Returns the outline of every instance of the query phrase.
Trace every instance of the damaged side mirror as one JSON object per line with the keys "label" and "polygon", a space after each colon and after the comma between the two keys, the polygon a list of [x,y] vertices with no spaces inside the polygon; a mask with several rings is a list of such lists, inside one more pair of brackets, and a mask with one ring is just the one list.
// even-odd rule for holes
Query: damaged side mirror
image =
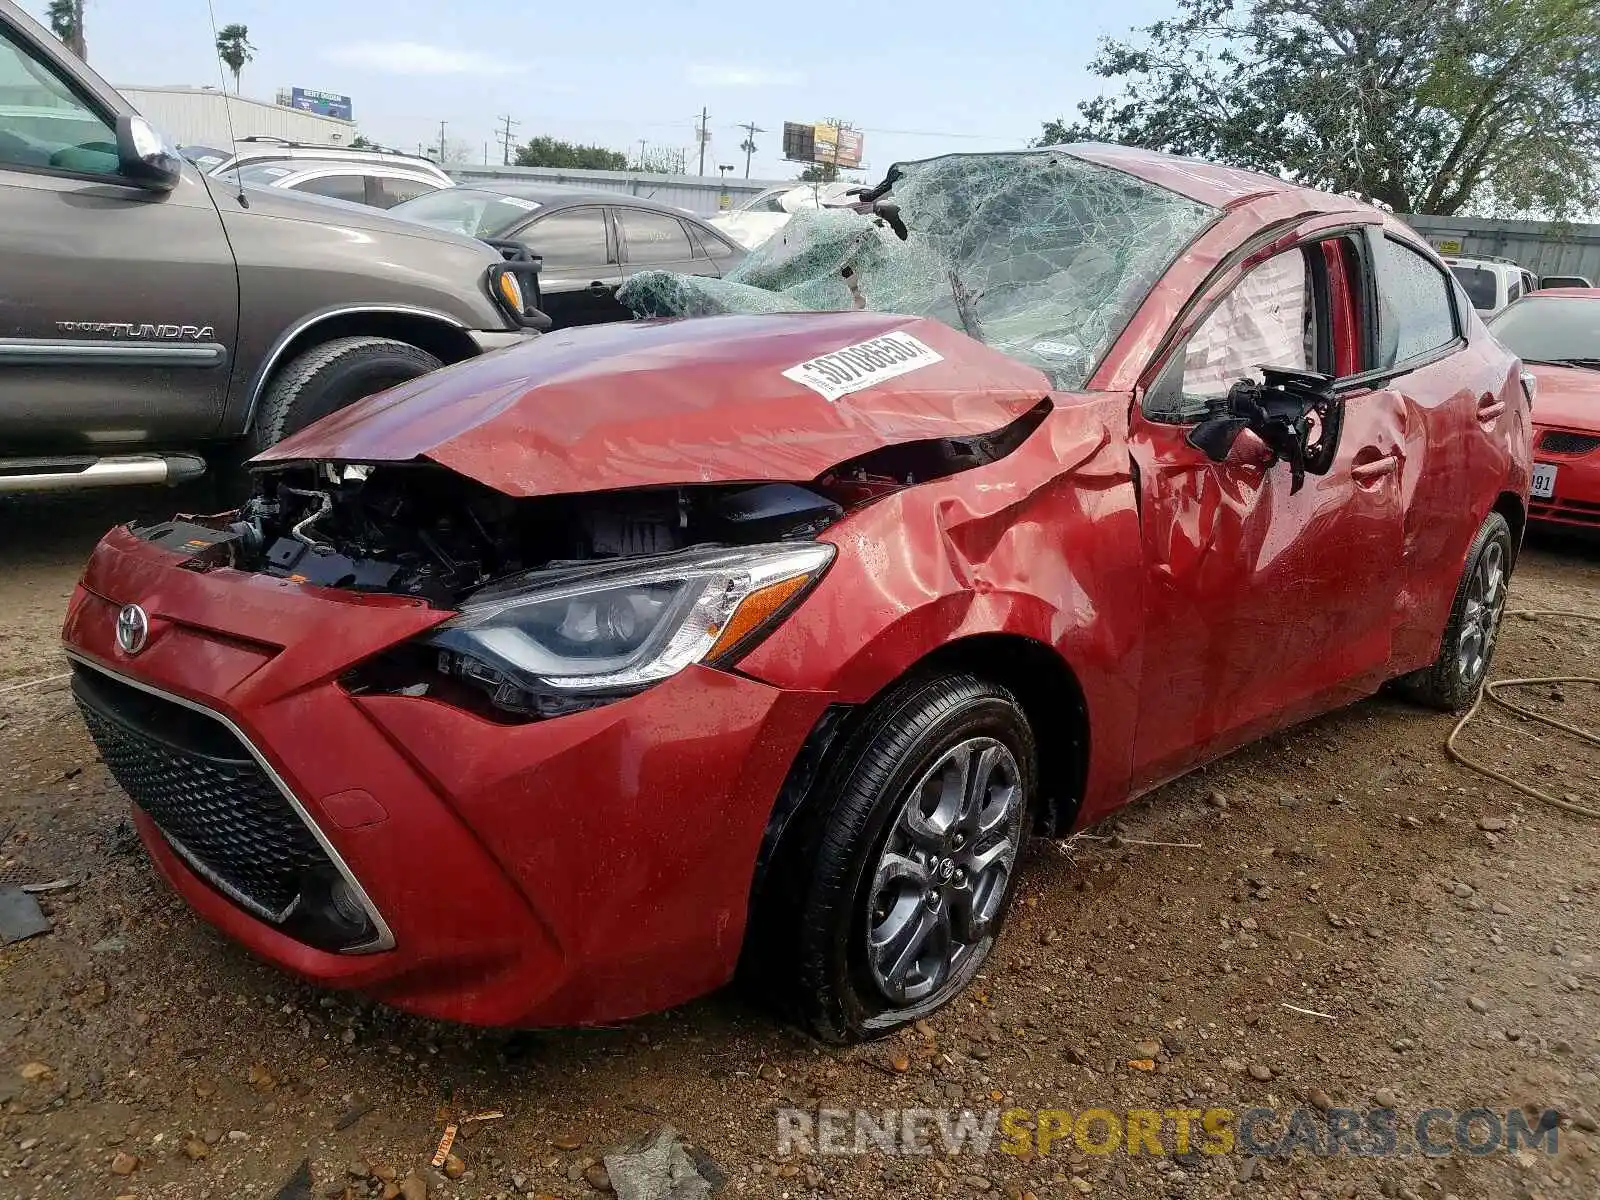
{"label": "damaged side mirror", "polygon": [[1206,417],[1191,429],[1186,440],[1213,462],[1226,463],[1237,439],[1248,428],[1269,451],[1268,466],[1287,460],[1292,473],[1291,495],[1301,490],[1306,474],[1326,475],[1335,458],[1342,430],[1344,401],[1334,394],[1331,377],[1317,373],[1262,366],[1262,382],[1242,378],[1229,389],[1227,395],[1210,403]]}

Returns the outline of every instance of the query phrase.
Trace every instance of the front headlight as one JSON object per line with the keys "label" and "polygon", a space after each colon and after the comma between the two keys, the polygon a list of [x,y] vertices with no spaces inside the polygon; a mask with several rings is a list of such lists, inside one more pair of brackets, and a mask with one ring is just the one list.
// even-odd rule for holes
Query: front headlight
{"label": "front headlight", "polygon": [[500,708],[553,715],[597,698],[629,693],[671,676],[690,664],[725,662],[746,649],[777,622],[823,574],[835,555],[829,543],[807,542],[695,549],[651,558],[536,572],[499,582],[470,596],[457,616],[431,633],[427,641],[441,651],[440,670],[487,688]]}
{"label": "front headlight", "polygon": [[495,276],[494,285],[501,299],[513,314],[522,314],[526,308],[522,287],[515,274],[509,271],[502,271]]}

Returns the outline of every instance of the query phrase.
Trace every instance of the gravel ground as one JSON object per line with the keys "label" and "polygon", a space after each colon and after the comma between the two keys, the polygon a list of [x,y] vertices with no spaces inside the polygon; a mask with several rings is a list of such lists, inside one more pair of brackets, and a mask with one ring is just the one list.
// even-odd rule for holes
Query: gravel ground
{"label": "gravel ground", "polygon": [[[1288,1197],[1545,1198],[1600,1196],[1600,855],[1594,827],[1446,762],[1441,748],[1451,722],[1381,697],[1299,727],[1159,790],[1086,839],[1034,846],[1016,915],[984,976],[945,1014],[890,1042],[841,1050],[818,1046],[730,992],[623,1027],[534,1033],[486,1032],[408,1018],[348,995],[320,992],[261,965],[199,923],[157,881],[129,827],[126,801],[101,766],[60,682],[0,692],[0,886],[75,877],[76,885],[41,896],[54,931],[0,950],[0,1197],[271,1198],[306,1159],[319,1197],[405,1196],[598,1198],[596,1157],[669,1124],[707,1154],[727,1180],[719,1196]],[[947,1108],[1006,1111],[1015,1149],[1054,1119],[1037,1110],[1277,1109],[1281,1133],[1290,1110],[1395,1108],[1403,1145],[1424,1108],[1557,1111],[1559,1151],[1335,1156],[1177,1153],[1173,1121],[1162,1127],[1166,1154],[1088,1153],[1069,1135],[1046,1155],[989,1154],[778,1154],[779,1110]],[[55,633],[78,566],[111,515],[170,510],[169,493],[0,506],[0,686],[62,672]],[[1472,750],[1556,792],[1600,804],[1600,753],[1547,728],[1491,713],[1467,737]],[[1542,540],[1529,546],[1513,583],[1513,606],[1600,612],[1600,549]],[[1600,632],[1577,621],[1512,619],[1495,666],[1498,675],[1600,674]],[[1535,691],[1533,704],[1590,729],[1600,728],[1600,696],[1588,685]],[[427,1167],[446,1122],[489,1108],[505,1116],[462,1126],[451,1180]]]}

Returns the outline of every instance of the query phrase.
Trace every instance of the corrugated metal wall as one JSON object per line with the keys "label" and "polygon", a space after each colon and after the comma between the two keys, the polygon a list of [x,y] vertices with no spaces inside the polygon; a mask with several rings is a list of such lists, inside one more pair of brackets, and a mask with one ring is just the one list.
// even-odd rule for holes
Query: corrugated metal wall
{"label": "corrugated metal wall", "polygon": [[734,208],[768,188],[795,184],[794,180],[761,180],[729,179],[724,182],[714,177],[570,169],[490,166],[458,166],[450,168],[451,175],[463,183],[476,179],[512,179],[600,191],[614,191],[644,197],[683,208],[701,216],[714,215],[725,207]]}
{"label": "corrugated metal wall", "polygon": [[265,136],[316,144],[347,145],[356,136],[357,125],[279,105],[228,95],[214,89],[133,86],[118,88],[131,104],[166,136],[181,145],[199,144],[225,148],[229,145],[230,116],[233,133],[238,137]]}
{"label": "corrugated metal wall", "polygon": [[1510,259],[1538,275],[1580,275],[1600,285],[1600,224],[1560,224],[1545,222],[1456,217],[1408,216],[1403,218],[1443,254],[1474,256],[1492,255]]}

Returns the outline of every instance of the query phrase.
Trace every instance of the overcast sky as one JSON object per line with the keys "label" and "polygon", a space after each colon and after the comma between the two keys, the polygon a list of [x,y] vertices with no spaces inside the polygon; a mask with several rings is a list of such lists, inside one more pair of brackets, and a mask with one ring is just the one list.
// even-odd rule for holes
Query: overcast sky
{"label": "overcast sky", "polygon": [[[796,169],[780,161],[781,123],[841,116],[864,128],[869,175],[896,161],[950,151],[1017,147],[1036,135],[1043,120],[1071,111],[1076,101],[1100,90],[1085,69],[1101,33],[1118,33],[1171,12],[1171,0],[1133,0],[1093,6],[1072,0],[917,0],[869,7],[823,3],[649,0],[546,4],[498,0],[214,0],[218,24],[245,23],[258,53],[242,74],[245,95],[271,100],[277,88],[295,85],[350,95],[363,134],[401,149],[437,143],[439,121],[479,159],[486,141],[498,162],[497,117],[512,114],[519,139],[543,133],[636,153],[640,142],[689,148],[700,107],[710,110],[707,174],[718,161],[743,167],[741,122],[754,121],[769,131],[757,137],[754,176],[791,177]],[[90,64],[115,85],[216,84],[218,77],[206,0],[87,0],[85,22]],[[38,16],[45,0],[22,0]]]}

